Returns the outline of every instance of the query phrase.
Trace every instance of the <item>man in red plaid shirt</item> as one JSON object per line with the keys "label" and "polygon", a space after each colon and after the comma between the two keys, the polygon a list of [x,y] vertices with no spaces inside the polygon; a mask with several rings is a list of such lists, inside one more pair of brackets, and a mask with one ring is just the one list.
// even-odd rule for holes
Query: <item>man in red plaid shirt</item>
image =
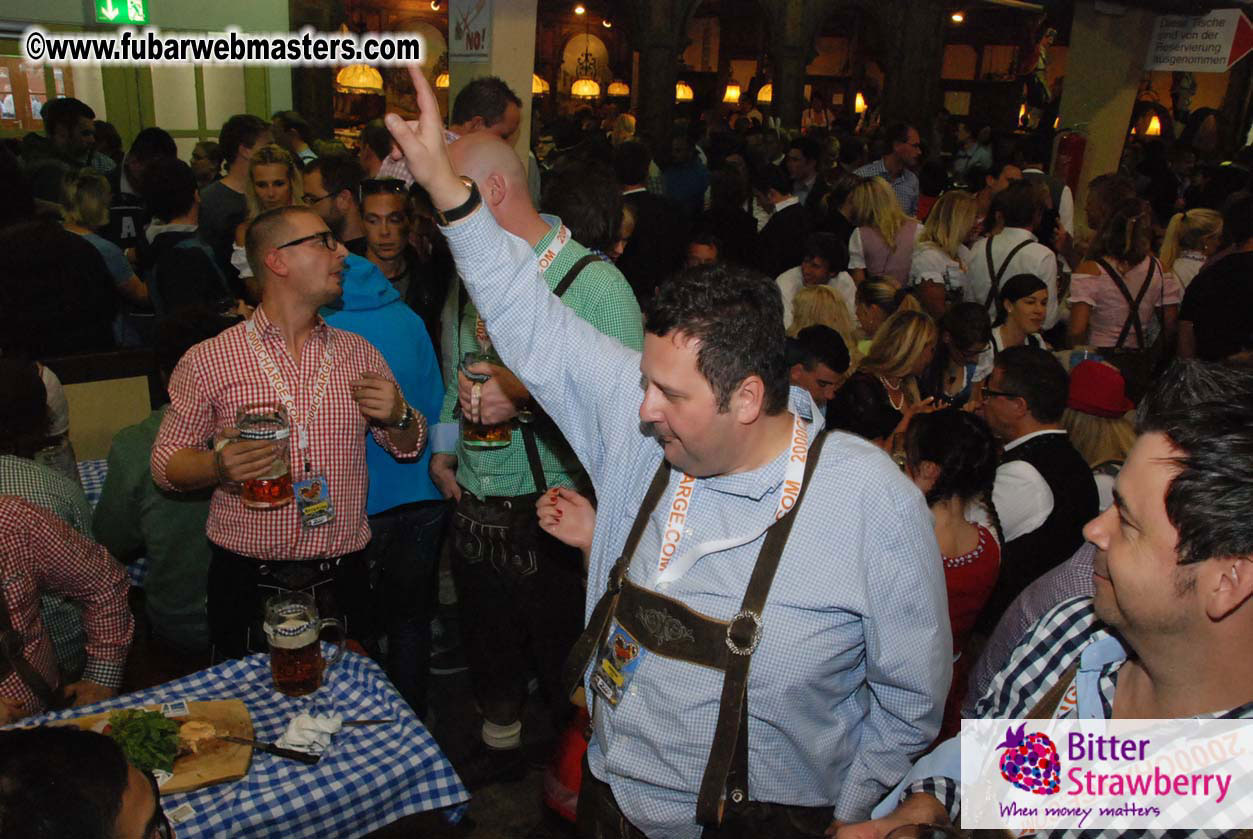
{"label": "man in red plaid shirt", "polygon": [[58,593],[82,605],[86,642],[87,663],[81,680],[63,687],[64,696],[77,706],[116,696],[132,637],[133,621],[127,602],[129,584],[122,566],[101,546],[82,535],[47,510],[14,496],[0,496],[0,725],[43,711],[60,684],[52,643],[40,617],[39,598],[42,593]]}
{"label": "man in red plaid shirt", "polygon": [[[171,399],[152,453],[153,478],[161,488],[184,491],[215,486],[206,530],[212,553],[208,584],[208,617],[215,658],[238,656],[266,648],[260,625],[265,598],[283,590],[308,590],[316,596],[322,616],[346,616],[349,636],[369,640],[374,630],[369,608],[367,569],[361,552],[371,538],[365,511],[366,492],[365,433],[401,460],[417,457],[427,438],[424,418],[409,407],[380,353],[360,336],[330,327],[318,315],[319,308],[339,298],[346,251],[315,212],[296,206],[265,212],[251,224],[245,242],[248,260],[262,286],[262,299],[252,318],[187,351],[168,384]],[[280,450],[277,445],[287,446],[296,500],[278,509],[248,509],[232,485],[268,475]],[[287,441],[240,440],[236,412],[259,403],[286,408],[292,431]],[[302,489],[309,495],[324,489],[332,512],[313,515],[302,501]]]}

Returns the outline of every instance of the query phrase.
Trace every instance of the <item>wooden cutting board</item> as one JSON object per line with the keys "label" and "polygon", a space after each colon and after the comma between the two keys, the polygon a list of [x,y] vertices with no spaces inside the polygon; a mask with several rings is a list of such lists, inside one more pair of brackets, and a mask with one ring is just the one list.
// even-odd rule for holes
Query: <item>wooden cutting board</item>
{"label": "wooden cutting board", "polygon": [[[159,788],[162,794],[185,792],[241,778],[247,774],[252,752],[252,746],[227,742],[217,738],[198,742],[197,753],[177,756],[173,766],[173,777]],[[194,721],[211,723],[217,733],[253,740],[253,727],[246,705],[239,700],[189,701],[187,716],[170,718],[180,725]],[[64,721],[62,724],[102,732],[112,712],[105,712]],[[148,711],[160,711],[159,704],[141,708]]]}

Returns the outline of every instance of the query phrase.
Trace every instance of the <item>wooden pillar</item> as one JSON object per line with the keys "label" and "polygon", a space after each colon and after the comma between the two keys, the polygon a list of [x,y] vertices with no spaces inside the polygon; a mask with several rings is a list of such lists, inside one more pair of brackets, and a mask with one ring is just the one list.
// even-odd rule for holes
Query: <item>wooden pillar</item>
{"label": "wooden pillar", "polygon": [[639,54],[638,79],[633,89],[633,95],[638,103],[637,133],[651,144],[654,154],[660,154],[669,142],[673,125],[675,109],[674,97],[680,48],[686,43],[686,25],[691,12],[700,0],[637,0],[631,7],[633,34],[632,40]]}
{"label": "wooden pillar", "polygon": [[[333,138],[333,101],[334,69],[329,67],[296,66],[291,68],[292,90],[292,109],[299,113],[308,121],[317,137]],[[314,0],[289,0],[290,29],[294,32],[305,26],[310,26],[320,32],[335,31],[344,18],[341,4]]]}
{"label": "wooden pillar", "polygon": [[940,80],[943,61],[945,27],[948,11],[942,0],[885,0],[881,14],[888,47],[883,94],[881,104],[884,124],[900,121],[910,122],[924,132],[942,103]]}

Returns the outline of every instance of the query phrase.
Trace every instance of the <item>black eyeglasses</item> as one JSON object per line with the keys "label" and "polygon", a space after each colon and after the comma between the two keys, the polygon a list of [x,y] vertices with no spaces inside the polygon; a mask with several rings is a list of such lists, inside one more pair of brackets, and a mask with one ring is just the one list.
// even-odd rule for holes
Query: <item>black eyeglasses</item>
{"label": "black eyeglasses", "polygon": [[276,249],[282,249],[317,240],[329,251],[334,251],[339,246],[339,242],[330,230],[326,230],[290,241],[284,244],[277,246]]}
{"label": "black eyeglasses", "polygon": [[1013,399],[1016,398],[1025,398],[1020,394],[992,389],[985,387],[982,392],[985,397],[1000,397]]}
{"label": "black eyeglasses", "polygon": [[331,193],[326,193],[320,196],[315,196],[306,192],[303,196],[303,200],[306,205],[311,206],[325,199],[331,197]]}
{"label": "black eyeglasses", "polygon": [[403,180],[394,178],[384,178],[382,179],[365,179],[360,183],[359,194],[359,200],[363,200],[365,196],[386,193],[403,195],[407,193],[407,185]]}

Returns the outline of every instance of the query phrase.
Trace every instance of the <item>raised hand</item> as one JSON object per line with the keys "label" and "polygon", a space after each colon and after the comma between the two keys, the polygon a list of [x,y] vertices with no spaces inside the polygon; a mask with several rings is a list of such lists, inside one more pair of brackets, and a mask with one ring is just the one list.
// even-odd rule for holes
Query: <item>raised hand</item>
{"label": "raised hand", "polygon": [[447,210],[464,203],[469,196],[468,190],[453,170],[446,153],[443,125],[435,95],[419,68],[414,65],[409,68],[420,116],[418,120],[407,122],[392,112],[386,115],[385,122],[406,165],[416,182],[427,190],[435,207],[441,210]]}

